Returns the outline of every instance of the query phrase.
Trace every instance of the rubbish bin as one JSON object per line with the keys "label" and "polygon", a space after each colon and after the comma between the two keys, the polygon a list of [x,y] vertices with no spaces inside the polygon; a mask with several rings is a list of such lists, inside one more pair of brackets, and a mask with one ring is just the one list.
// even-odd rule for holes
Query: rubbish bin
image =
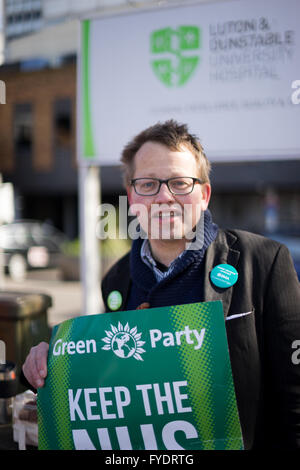
{"label": "rubbish bin", "polygon": [[[52,299],[49,295],[37,293],[23,292],[0,292],[0,340],[5,343],[6,351],[6,360],[14,362],[16,366],[17,376],[19,376],[22,366],[31,347],[42,341],[49,341],[51,333],[48,323],[48,308],[52,306]],[[20,383],[18,386],[18,392],[23,392],[24,388]]]}

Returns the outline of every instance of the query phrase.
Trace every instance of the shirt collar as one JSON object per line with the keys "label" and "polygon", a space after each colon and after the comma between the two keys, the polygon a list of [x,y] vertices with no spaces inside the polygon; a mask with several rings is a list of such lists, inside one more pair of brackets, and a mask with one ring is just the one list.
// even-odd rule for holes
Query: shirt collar
{"label": "shirt collar", "polygon": [[177,260],[182,256],[184,252],[183,252],[175,259],[172,262],[166,271],[162,272],[159,268],[156,261],[153,257],[149,240],[145,238],[142,244],[140,253],[142,261],[152,270],[155,276],[158,281],[162,279],[168,275],[172,271]]}
{"label": "shirt collar", "polygon": [[152,255],[152,254],[149,241],[148,239],[144,239],[144,240],[141,247],[141,257],[144,262],[151,268],[156,266],[156,262]]}

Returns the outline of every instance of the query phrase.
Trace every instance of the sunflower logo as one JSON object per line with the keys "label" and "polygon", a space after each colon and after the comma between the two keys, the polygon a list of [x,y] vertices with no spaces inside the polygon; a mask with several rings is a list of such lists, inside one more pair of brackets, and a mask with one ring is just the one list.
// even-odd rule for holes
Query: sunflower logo
{"label": "sunflower logo", "polygon": [[140,356],[146,351],[141,347],[146,343],[140,340],[142,334],[137,332],[137,328],[136,326],[131,329],[128,323],[124,326],[119,322],[117,327],[111,325],[111,331],[105,331],[106,335],[102,340],[105,344],[102,348],[102,350],[112,350],[114,354],[121,358],[128,358],[132,356],[137,360],[142,361],[144,359]]}

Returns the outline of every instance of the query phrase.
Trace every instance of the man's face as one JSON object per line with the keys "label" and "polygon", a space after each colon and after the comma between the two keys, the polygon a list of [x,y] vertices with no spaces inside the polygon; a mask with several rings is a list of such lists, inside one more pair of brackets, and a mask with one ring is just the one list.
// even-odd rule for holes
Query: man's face
{"label": "man's face", "polygon": [[[166,184],[162,184],[157,195],[149,196],[138,195],[132,186],[127,188],[128,197],[132,214],[138,216],[139,223],[150,239],[162,240],[191,239],[190,233],[200,219],[201,212],[207,209],[210,197],[211,189],[208,183],[203,184],[195,183],[193,191],[185,195],[175,195],[170,192]],[[165,179],[176,177],[189,177],[200,178],[199,171],[195,157],[186,147],[182,147],[182,151],[174,151],[161,144],[154,142],[146,142],[135,155],[135,169],[133,178],[147,178],[151,177]]]}

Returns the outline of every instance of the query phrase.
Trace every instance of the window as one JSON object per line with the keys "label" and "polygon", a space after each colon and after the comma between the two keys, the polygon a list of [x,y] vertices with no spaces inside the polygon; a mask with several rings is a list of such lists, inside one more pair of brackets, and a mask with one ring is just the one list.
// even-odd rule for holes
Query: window
{"label": "window", "polygon": [[14,137],[15,149],[17,153],[24,151],[32,151],[33,127],[33,113],[31,104],[16,104],[14,112]]}
{"label": "window", "polygon": [[71,114],[72,110],[71,101],[68,97],[63,99],[57,99],[54,103],[54,142],[56,148],[70,148],[71,144],[72,128],[72,121]]}

